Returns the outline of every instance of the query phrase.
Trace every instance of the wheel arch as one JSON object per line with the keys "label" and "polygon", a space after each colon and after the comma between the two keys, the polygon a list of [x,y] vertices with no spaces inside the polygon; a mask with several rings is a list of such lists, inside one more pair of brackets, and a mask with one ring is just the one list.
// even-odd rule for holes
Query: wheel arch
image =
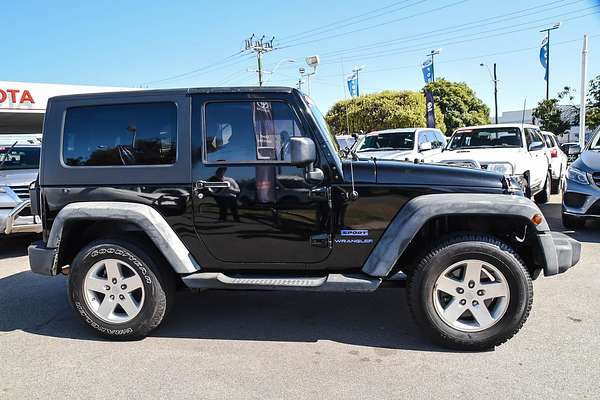
{"label": "wheel arch", "polygon": [[132,239],[136,239],[154,247],[164,258],[174,271],[180,274],[197,272],[201,269],[182,242],[158,211],[146,205],[134,203],[116,202],[80,202],[69,204],[60,211],[53,223],[48,238],[47,247],[58,249],[58,265],[62,266],[70,263],[80,249],[90,242],[101,237],[131,235]]}

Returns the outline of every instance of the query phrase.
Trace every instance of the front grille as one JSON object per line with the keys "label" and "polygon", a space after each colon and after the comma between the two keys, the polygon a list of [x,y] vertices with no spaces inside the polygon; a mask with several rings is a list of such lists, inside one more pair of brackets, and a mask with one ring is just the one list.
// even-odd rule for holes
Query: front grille
{"label": "front grille", "polygon": [[30,196],[29,195],[29,187],[27,186],[11,186],[11,188],[15,193],[21,200],[29,200]]}
{"label": "front grille", "polygon": [[586,214],[591,215],[600,215],[600,199],[593,204],[587,212]]}
{"label": "front grille", "polygon": [[596,185],[596,186],[600,187],[600,173],[594,173],[592,176],[593,180]]}

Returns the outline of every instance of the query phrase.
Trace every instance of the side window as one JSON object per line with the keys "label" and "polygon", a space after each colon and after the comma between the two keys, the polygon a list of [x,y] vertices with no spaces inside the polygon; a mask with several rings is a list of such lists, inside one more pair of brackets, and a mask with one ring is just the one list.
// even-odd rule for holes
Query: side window
{"label": "side window", "polygon": [[529,149],[530,145],[533,143],[534,139],[534,138],[530,129],[525,129],[525,134],[527,149]]}
{"label": "side window", "polygon": [[536,142],[542,142],[544,145],[545,143],[544,139],[543,139],[541,134],[538,130],[532,129],[533,140]]}
{"label": "side window", "polygon": [[303,136],[292,111],[288,104],[281,102],[221,102],[219,103],[208,103],[205,107],[205,120],[206,162],[219,162],[242,163],[271,160],[272,161],[285,161],[290,137]]}
{"label": "side window", "polygon": [[424,143],[428,142],[429,140],[429,138],[427,136],[426,131],[421,131],[420,133],[419,131],[418,144],[420,146]]}
{"label": "side window", "polygon": [[176,160],[177,108],[174,103],[143,103],[76,107],[67,109],[63,134],[63,160],[67,166],[112,166],[173,164]]}
{"label": "side window", "polygon": [[548,135],[543,135],[546,144],[548,148],[550,148],[554,147],[554,145],[552,137]]}

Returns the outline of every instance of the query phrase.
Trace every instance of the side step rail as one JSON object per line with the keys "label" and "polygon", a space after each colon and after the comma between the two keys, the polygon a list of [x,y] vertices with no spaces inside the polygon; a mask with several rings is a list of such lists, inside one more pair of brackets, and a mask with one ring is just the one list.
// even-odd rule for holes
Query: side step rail
{"label": "side step rail", "polygon": [[360,274],[331,274],[317,277],[261,275],[247,274],[227,274],[215,272],[201,272],[182,277],[184,284],[190,288],[199,289],[221,289],[244,290],[272,290],[281,291],[285,290],[300,291],[343,292],[373,292],[381,285],[382,279]]}

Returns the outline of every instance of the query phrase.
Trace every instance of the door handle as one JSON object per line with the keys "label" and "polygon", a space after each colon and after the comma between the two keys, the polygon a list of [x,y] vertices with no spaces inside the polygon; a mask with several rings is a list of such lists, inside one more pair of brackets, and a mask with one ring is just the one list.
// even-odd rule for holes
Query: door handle
{"label": "door handle", "polygon": [[218,181],[214,182],[208,181],[196,181],[194,185],[194,190],[199,190],[207,188],[230,188],[230,182],[224,181]]}

